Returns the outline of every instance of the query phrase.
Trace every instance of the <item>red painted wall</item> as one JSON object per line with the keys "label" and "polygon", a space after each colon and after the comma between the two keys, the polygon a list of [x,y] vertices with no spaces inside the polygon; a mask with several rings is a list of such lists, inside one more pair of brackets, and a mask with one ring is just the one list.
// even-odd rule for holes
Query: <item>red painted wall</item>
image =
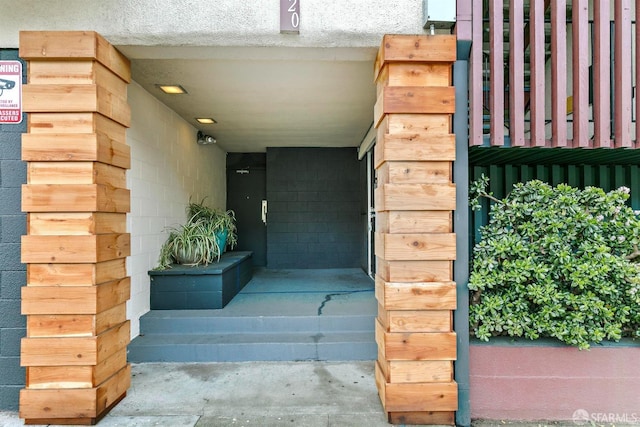
{"label": "red painted wall", "polygon": [[520,346],[512,345],[470,345],[470,382],[471,414],[473,419],[508,420],[572,420],[575,415],[586,414],[595,421],[619,423],[623,421],[640,423],[640,347],[594,347],[586,352],[569,347]]}

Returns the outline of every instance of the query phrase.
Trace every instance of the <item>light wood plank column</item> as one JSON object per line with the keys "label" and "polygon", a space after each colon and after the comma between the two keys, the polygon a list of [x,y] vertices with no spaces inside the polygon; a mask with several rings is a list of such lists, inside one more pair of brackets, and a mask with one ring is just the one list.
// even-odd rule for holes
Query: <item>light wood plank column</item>
{"label": "light wood plank column", "polygon": [[383,40],[375,65],[378,98],[374,111],[374,121],[378,130],[375,151],[375,162],[377,177],[376,200],[376,253],[377,261],[376,296],[379,306],[376,330],[378,357],[376,368],[376,381],[382,403],[392,424],[454,424],[457,407],[457,385],[453,379],[453,362],[456,357],[456,339],[452,320],[456,302],[456,287],[453,281],[452,263],[456,255],[456,242],[452,227],[452,213],[455,208],[456,189],[452,181],[452,163],[455,158],[455,138],[452,132],[452,115],[455,110],[455,92],[452,86],[452,65],[456,57],[456,36],[410,36],[386,35]]}
{"label": "light wood plank column", "polygon": [[28,424],[94,424],[125,396],[130,384],[130,367],[127,363],[126,347],[130,339],[130,327],[125,306],[130,294],[130,280],[126,271],[126,258],[130,253],[130,236],[126,231],[126,214],[130,209],[130,195],[126,185],[126,171],[130,166],[130,152],[125,135],[130,123],[130,111],[127,101],[127,86],[130,81],[130,62],[103,38],[94,32],[21,32],[19,54],[28,64],[28,82],[23,91],[24,110],[28,113],[28,130],[22,141],[22,159],[27,162],[27,182],[22,191],[22,208],[27,214],[27,233],[22,240],[22,262],[27,264],[27,284],[22,290],[22,314],[27,315],[27,335],[21,342],[21,364],[26,367],[26,387],[20,393],[20,416]]}

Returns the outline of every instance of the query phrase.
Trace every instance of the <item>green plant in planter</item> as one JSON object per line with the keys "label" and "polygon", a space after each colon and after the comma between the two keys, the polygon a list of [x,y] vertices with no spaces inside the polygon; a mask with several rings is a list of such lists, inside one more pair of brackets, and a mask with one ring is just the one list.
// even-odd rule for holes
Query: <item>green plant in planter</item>
{"label": "green plant in planter", "polygon": [[199,203],[190,202],[186,210],[188,220],[184,225],[168,228],[169,236],[161,248],[158,269],[170,268],[172,264],[178,264],[195,266],[200,265],[206,265],[219,259],[226,246],[235,247],[237,240],[234,211],[221,211],[205,206],[204,200]]}
{"label": "green plant in planter", "polygon": [[562,184],[554,187],[537,180],[515,185],[511,193],[501,201],[485,190],[489,180],[485,176],[471,185],[471,207],[479,210],[479,196],[492,199],[489,224],[481,228],[482,239],[474,248],[469,287],[471,291],[470,322],[471,330],[479,339],[488,341],[491,336],[505,335],[532,339],[551,337],[583,349],[605,340],[618,340],[622,337],[640,338],[640,249],[640,219],[625,203],[629,196],[629,189],[625,187],[606,193],[600,188],[591,187],[581,190]]}
{"label": "green plant in planter", "polygon": [[237,244],[237,232],[235,222],[235,214],[231,209],[225,212],[214,209],[204,205],[204,199],[199,203],[194,203],[190,202],[187,208],[187,217],[195,222],[200,221],[206,222],[208,228],[217,234],[219,238],[219,242],[222,250],[224,253],[224,242],[232,248]]}

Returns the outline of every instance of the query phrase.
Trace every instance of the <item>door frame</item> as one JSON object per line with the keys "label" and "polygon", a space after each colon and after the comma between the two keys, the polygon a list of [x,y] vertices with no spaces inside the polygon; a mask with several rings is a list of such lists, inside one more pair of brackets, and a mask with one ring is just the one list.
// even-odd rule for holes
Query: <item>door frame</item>
{"label": "door frame", "polygon": [[375,279],[376,266],[375,251],[375,233],[376,229],[375,225],[376,221],[375,200],[374,194],[377,184],[374,161],[375,139],[374,144],[367,152],[365,157],[367,174],[367,274],[373,279]]}

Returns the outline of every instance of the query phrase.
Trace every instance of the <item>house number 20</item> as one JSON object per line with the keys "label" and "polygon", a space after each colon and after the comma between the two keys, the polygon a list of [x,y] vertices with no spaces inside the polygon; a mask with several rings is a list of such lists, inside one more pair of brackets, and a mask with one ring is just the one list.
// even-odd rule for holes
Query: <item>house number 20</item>
{"label": "house number 20", "polygon": [[299,33],[300,17],[300,8],[299,4],[300,0],[280,0],[280,29],[281,33]]}
{"label": "house number 20", "polygon": [[299,28],[300,18],[298,8],[298,0],[289,0],[290,4],[291,3],[287,11],[291,14],[291,24],[293,28]]}

